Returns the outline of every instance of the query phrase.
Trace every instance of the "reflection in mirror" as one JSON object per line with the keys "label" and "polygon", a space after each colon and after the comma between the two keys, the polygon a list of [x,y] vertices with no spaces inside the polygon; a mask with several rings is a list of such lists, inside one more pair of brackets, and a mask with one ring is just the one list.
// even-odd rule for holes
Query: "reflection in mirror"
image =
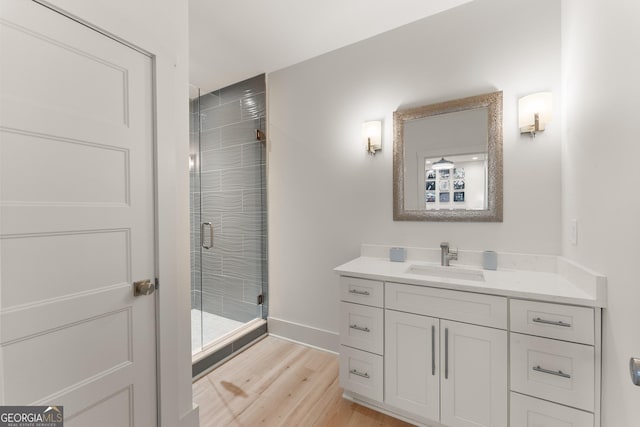
{"label": "reflection in mirror", "polygon": [[[417,202],[415,209],[437,210],[444,209],[487,210],[487,172],[486,151],[469,154],[446,156],[446,160],[451,162],[452,167],[438,170],[433,168],[433,164],[442,159],[424,157],[422,160],[424,173],[419,175],[418,190],[415,198]],[[405,206],[411,204],[407,198]]]}
{"label": "reflection in mirror", "polygon": [[487,94],[394,112],[394,220],[475,221],[502,221],[502,96],[501,91]]}

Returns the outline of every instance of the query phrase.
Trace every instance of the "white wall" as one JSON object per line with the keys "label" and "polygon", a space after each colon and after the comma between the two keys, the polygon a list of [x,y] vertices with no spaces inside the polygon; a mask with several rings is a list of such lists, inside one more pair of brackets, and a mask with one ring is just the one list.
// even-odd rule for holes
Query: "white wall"
{"label": "white wall", "polygon": [[180,0],[141,0],[133,2],[125,0],[51,0],[46,2],[99,28],[153,54],[155,58],[157,132],[158,218],[158,272],[161,282],[159,294],[160,374],[161,396],[159,404],[162,426],[198,426],[197,411],[192,411],[190,321],[188,197],[188,11],[187,2]]}
{"label": "white wall", "polygon": [[[629,356],[640,357],[640,309],[640,281],[637,269],[640,258],[640,200],[637,189],[640,179],[637,161],[640,156],[640,141],[638,130],[638,102],[640,98],[640,24],[640,3],[636,0],[562,0],[563,98],[566,111],[563,133],[562,167],[563,171],[563,254],[608,276],[608,307],[604,312],[603,347],[603,427],[638,426],[640,402],[640,387],[632,386],[628,370]],[[568,240],[570,219],[578,219],[578,243],[575,247]],[[615,162],[616,166],[602,166],[606,162]]]}
{"label": "white wall", "polygon": [[[477,0],[463,6],[268,75],[269,129],[269,198],[270,316],[334,332],[338,332],[338,281],[331,268],[358,256],[361,242],[436,247],[443,240],[461,248],[549,254],[560,254],[560,113],[535,140],[517,133],[517,97],[541,90],[560,91],[560,3],[555,0]],[[494,91],[504,90],[504,223],[393,222],[392,217],[392,112],[397,109]],[[360,132],[363,121],[383,118],[383,150],[371,159],[362,148]]]}

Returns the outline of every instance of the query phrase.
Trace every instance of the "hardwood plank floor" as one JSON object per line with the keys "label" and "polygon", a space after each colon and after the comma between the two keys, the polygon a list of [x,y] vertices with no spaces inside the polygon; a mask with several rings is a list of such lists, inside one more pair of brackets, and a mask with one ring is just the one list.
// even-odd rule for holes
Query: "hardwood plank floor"
{"label": "hardwood plank floor", "polygon": [[342,398],[343,389],[339,386],[338,373],[338,359],[335,355],[272,337],[267,337],[197,381],[193,385],[194,400],[200,407],[200,427],[236,426],[241,427],[266,426],[332,426],[340,427],[373,426],[398,427],[411,425],[404,422],[351,402]]}

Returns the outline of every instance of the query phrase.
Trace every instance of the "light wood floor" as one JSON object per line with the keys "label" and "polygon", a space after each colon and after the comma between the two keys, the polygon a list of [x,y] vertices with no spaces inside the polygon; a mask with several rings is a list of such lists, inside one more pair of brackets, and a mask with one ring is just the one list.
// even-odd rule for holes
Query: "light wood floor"
{"label": "light wood floor", "polygon": [[313,349],[273,337],[267,337],[210,373],[193,384],[194,401],[200,406],[200,427],[240,426],[244,427],[265,426],[333,426],[339,427],[372,426],[411,426],[406,423],[348,401],[342,398],[343,389],[338,384],[338,359],[336,355]]}

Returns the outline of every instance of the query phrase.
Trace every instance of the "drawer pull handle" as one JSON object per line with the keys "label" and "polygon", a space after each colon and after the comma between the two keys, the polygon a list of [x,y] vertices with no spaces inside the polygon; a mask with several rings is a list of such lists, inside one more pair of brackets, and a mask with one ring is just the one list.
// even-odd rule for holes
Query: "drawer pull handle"
{"label": "drawer pull handle", "polygon": [[349,371],[351,374],[359,376],[364,378],[369,379],[370,377],[367,372],[360,372],[355,369],[353,369]]}
{"label": "drawer pull handle", "polygon": [[547,374],[558,376],[565,378],[571,378],[571,375],[564,373],[561,371],[555,371],[549,370],[542,368],[539,366],[534,366],[532,369],[535,371]]}
{"label": "drawer pull handle", "polygon": [[353,329],[369,333],[370,331],[371,330],[367,327],[363,327],[359,326],[356,324],[352,325],[350,325],[350,328]]}
{"label": "drawer pull handle", "polygon": [[551,325],[558,326],[567,327],[571,327],[571,325],[572,324],[561,321],[552,321],[543,319],[539,317],[532,319],[533,322]]}
{"label": "drawer pull handle", "polygon": [[356,289],[352,289],[348,291],[350,292],[349,293],[366,296],[368,296],[371,294],[367,291],[360,291]]}

